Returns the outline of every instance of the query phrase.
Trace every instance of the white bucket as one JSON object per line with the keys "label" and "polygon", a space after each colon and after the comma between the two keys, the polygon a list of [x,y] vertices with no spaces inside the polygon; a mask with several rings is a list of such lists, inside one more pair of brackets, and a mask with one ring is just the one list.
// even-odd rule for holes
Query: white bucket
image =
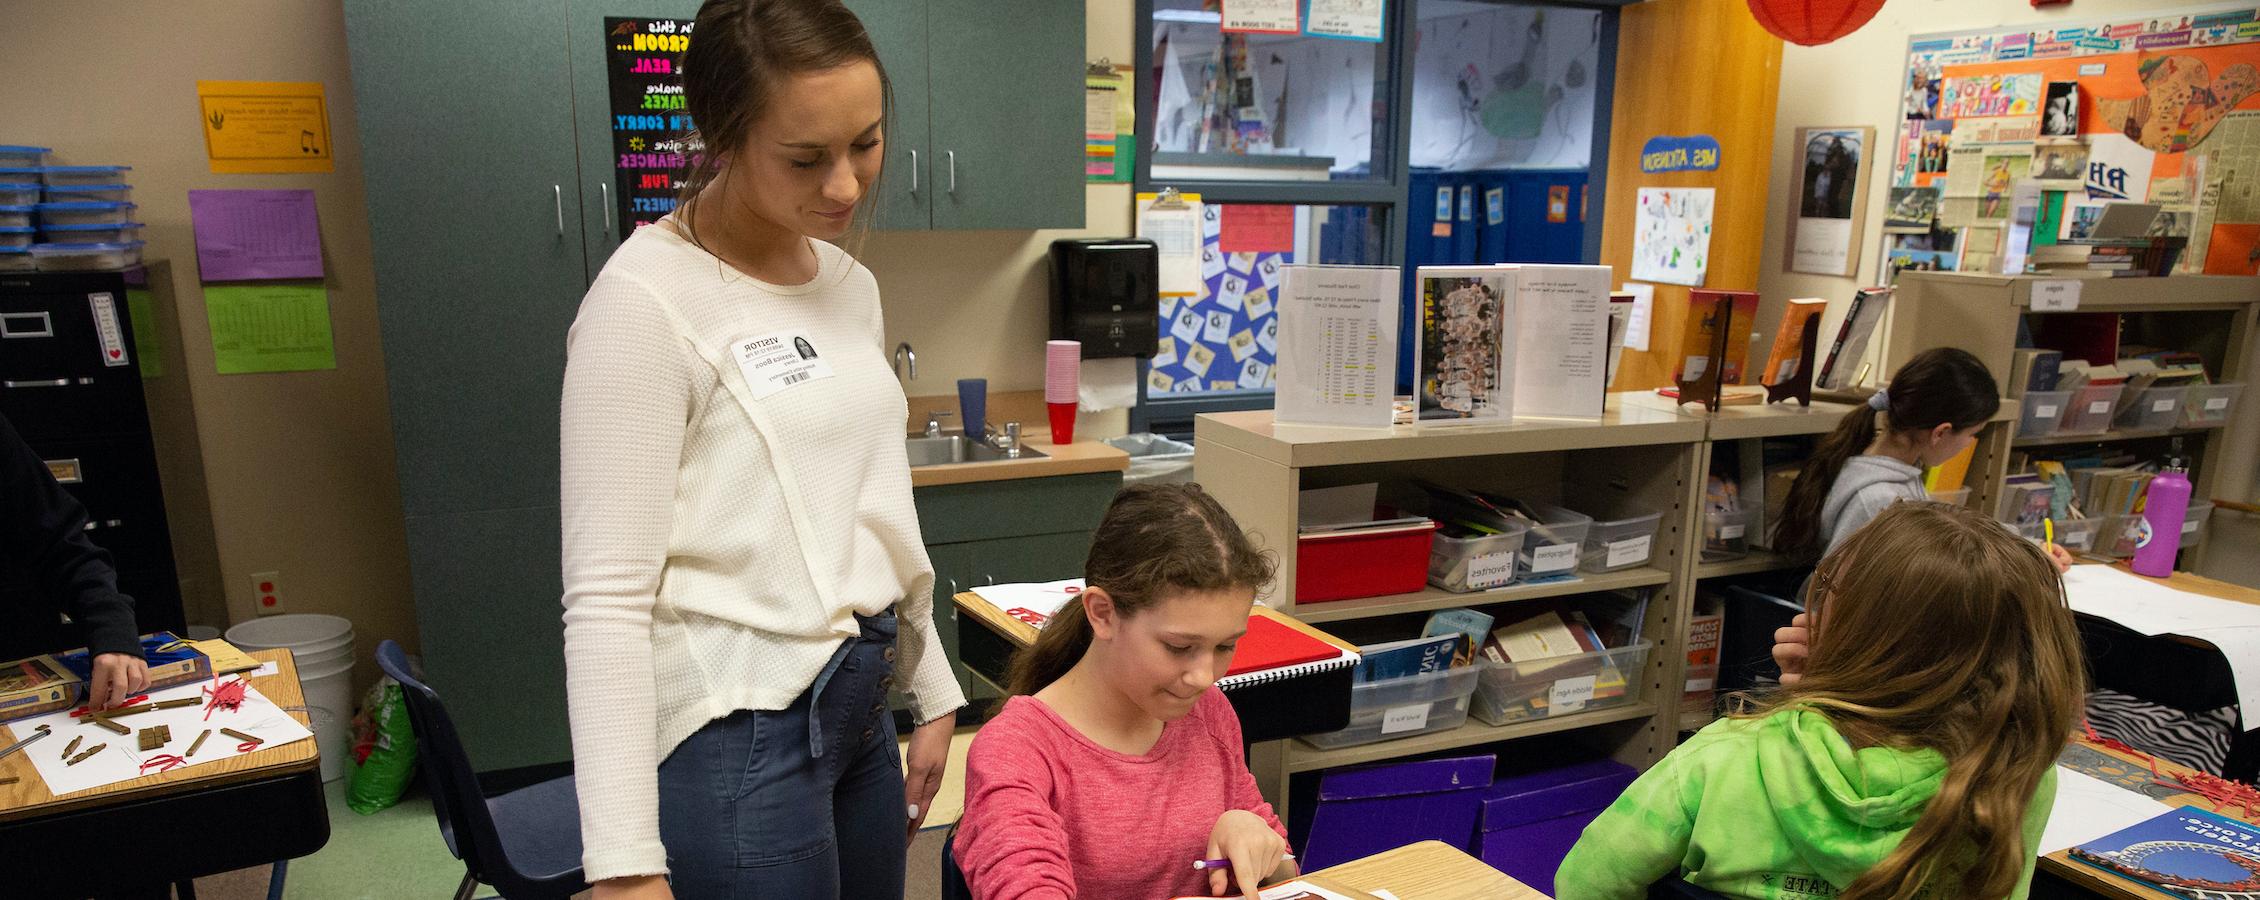
{"label": "white bucket", "polygon": [[341,617],[317,614],[287,614],[252,620],[232,627],[226,633],[226,641],[242,650],[288,649],[292,652],[321,759],[321,778],[326,782],[346,776],[351,768],[348,762],[349,725],[353,710],[351,686],[355,636],[351,622]]}

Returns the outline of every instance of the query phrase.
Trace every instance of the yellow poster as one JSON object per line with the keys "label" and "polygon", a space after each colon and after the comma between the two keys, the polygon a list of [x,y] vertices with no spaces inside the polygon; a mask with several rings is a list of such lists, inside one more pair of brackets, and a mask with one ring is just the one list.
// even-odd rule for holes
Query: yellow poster
{"label": "yellow poster", "polygon": [[322,83],[206,81],[198,81],[200,112],[212,171],[218,174],[333,172],[332,147]]}

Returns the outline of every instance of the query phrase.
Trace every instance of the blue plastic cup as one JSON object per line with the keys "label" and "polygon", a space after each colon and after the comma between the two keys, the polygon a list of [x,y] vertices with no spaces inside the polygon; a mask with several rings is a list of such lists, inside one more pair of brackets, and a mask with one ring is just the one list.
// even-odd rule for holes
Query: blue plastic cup
{"label": "blue plastic cup", "polygon": [[966,437],[975,440],[984,439],[987,383],[985,378],[965,378],[957,381],[961,420]]}

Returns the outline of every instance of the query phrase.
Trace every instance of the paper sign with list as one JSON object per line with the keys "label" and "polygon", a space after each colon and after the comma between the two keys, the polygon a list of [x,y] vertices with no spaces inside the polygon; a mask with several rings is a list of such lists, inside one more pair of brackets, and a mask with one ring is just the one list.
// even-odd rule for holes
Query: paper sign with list
{"label": "paper sign with list", "polygon": [[1556,265],[1521,265],[1515,281],[1514,410],[1516,415],[1591,418],[1602,417],[1607,386],[1608,285],[1612,270],[1606,266]]}
{"label": "paper sign with list", "polygon": [[1398,267],[1289,265],[1285,267],[1277,301],[1278,351],[1274,371],[1277,383],[1275,419],[1281,423],[1387,427],[1392,424],[1400,283]]}

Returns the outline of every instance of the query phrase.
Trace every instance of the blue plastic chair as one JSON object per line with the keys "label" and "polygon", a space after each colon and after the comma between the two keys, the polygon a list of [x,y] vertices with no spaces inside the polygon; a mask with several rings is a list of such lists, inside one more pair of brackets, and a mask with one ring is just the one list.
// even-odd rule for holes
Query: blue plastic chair
{"label": "blue plastic chair", "polygon": [[422,776],[444,839],[451,852],[466,863],[466,875],[455,897],[468,900],[481,882],[493,887],[504,899],[561,900],[588,889],[582,877],[578,803],[571,775],[491,798],[482,795],[468,755],[437,693],[411,673],[406,655],[397,643],[387,639],[377,648],[377,661],[384,673],[400,683],[416,736]]}

